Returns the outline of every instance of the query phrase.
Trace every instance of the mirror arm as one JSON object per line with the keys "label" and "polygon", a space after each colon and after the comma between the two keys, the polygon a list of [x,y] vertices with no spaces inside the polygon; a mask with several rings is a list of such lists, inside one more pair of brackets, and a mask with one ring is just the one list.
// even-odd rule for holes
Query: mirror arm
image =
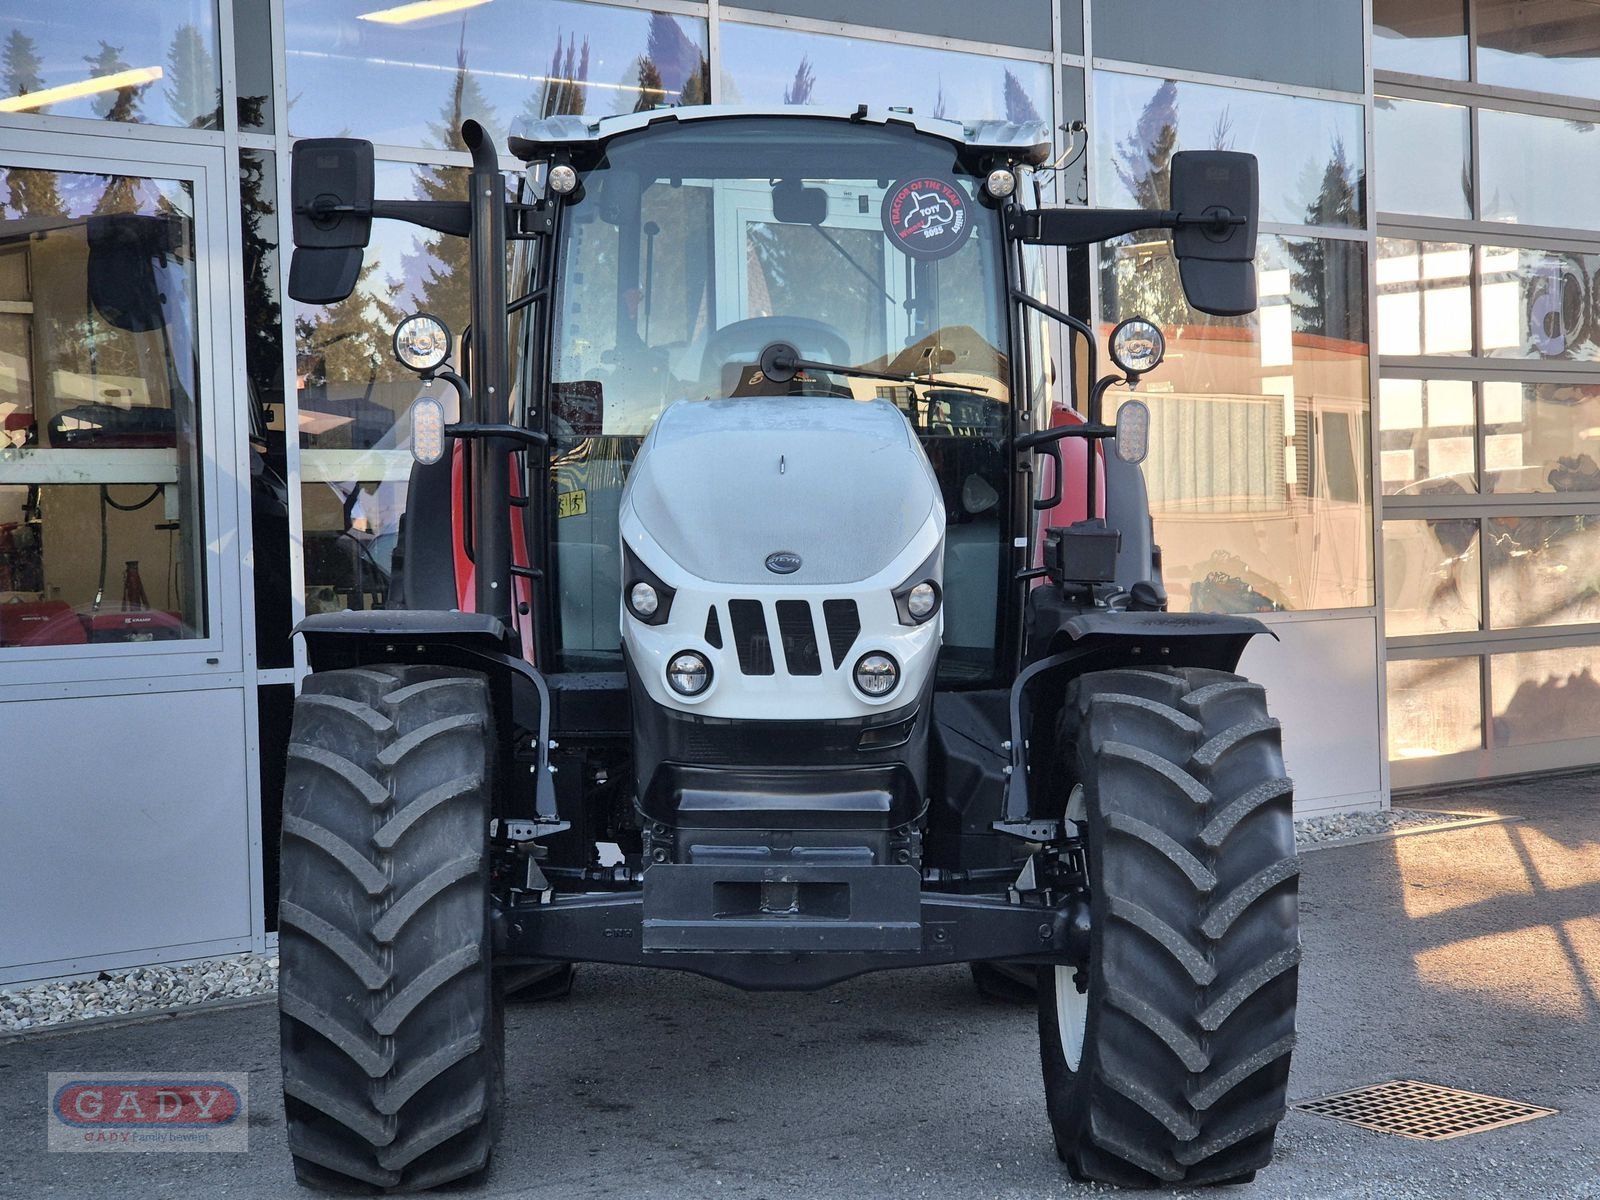
{"label": "mirror arm", "polygon": [[1065,205],[1029,211],[1013,204],[1005,210],[1006,235],[1024,242],[1057,246],[1083,246],[1146,229],[1171,229],[1180,225],[1180,214],[1173,210],[1109,209]]}
{"label": "mirror arm", "polygon": [[471,209],[468,201],[391,200],[373,200],[371,207],[371,216],[378,218],[396,219],[449,235],[468,237],[471,230]]}

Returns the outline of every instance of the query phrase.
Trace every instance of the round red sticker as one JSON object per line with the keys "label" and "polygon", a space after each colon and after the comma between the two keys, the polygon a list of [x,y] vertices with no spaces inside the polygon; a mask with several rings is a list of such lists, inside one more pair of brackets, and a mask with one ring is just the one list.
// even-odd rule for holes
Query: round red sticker
{"label": "round red sticker", "polygon": [[958,251],[970,235],[972,226],[969,201],[961,189],[948,181],[934,177],[919,177],[895,183],[885,194],[881,212],[883,226],[891,241],[905,253],[921,258],[941,258]]}

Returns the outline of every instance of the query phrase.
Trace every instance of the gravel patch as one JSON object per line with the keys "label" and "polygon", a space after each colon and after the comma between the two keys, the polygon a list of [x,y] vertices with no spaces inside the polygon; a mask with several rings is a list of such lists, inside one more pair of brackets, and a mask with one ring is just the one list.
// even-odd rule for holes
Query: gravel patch
{"label": "gravel patch", "polygon": [[1456,822],[1467,818],[1466,814],[1396,808],[1379,811],[1341,813],[1298,819],[1294,822],[1297,845],[1304,845],[1331,842],[1352,838],[1388,834],[1423,826]]}
{"label": "gravel patch", "polygon": [[0,989],[0,1033],[43,1028],[82,1019],[154,1012],[224,998],[239,998],[271,994],[277,990],[278,956],[246,954],[175,965],[160,965],[101,972],[98,976]]}

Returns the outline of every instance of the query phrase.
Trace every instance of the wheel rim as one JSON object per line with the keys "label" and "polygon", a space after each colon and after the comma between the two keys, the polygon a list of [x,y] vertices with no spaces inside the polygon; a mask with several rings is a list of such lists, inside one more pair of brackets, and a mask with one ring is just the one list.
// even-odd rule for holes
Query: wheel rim
{"label": "wheel rim", "polygon": [[[1055,997],[1059,1039],[1068,1069],[1075,1072],[1080,1068],[1085,1037],[1088,1009],[1088,998],[1086,992],[1080,992],[1077,985],[1078,968],[1057,966],[1055,971]],[[1069,796],[1065,814],[1066,821],[1076,824],[1081,838],[1087,817],[1084,790],[1081,783],[1074,786]]]}

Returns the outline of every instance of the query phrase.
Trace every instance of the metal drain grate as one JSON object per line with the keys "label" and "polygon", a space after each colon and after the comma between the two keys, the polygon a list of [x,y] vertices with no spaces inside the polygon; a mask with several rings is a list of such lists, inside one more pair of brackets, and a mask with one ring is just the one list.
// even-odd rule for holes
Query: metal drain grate
{"label": "metal drain grate", "polygon": [[1420,1140],[1443,1140],[1479,1133],[1555,1114],[1557,1110],[1402,1078],[1301,1102],[1292,1107],[1306,1112],[1351,1123],[1367,1129]]}

